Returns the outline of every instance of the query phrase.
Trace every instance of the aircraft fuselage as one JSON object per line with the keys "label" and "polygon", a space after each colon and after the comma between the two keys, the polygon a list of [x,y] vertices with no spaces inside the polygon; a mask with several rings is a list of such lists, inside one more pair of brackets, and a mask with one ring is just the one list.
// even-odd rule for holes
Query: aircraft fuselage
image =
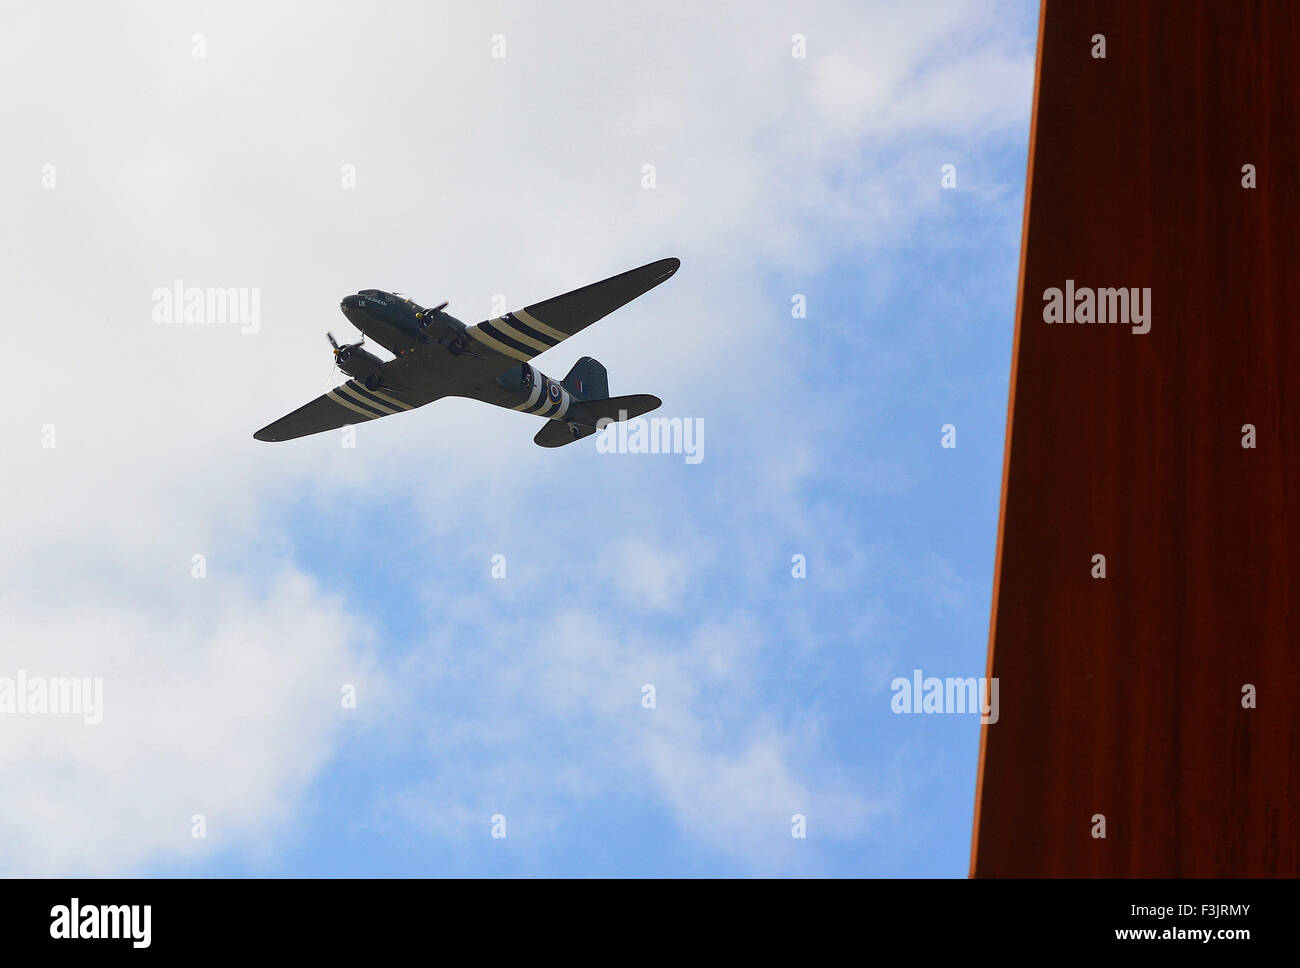
{"label": "aircraft fuselage", "polygon": [[568,391],[560,384],[525,362],[493,377],[490,383],[482,379],[481,368],[474,364],[483,358],[475,353],[466,334],[468,326],[441,308],[428,310],[399,295],[371,289],[344,297],[340,304],[343,314],[360,332],[398,357],[421,363],[444,379],[446,395],[463,396],[506,408],[559,420],[567,416],[573,401]]}
{"label": "aircraft fuselage", "polygon": [[[447,301],[427,310],[400,294],[366,288],[341,299],[340,310],[364,337],[355,343],[341,343],[327,332],[337,366],[349,379],[253,433],[259,441],[293,440],[416,409],[448,396],[464,397],[544,418],[533,440],[540,446],[555,449],[596,433],[608,422],[631,420],[663,405],[653,394],[610,395],[607,367],[591,356],[579,357],[560,382],[534,369],[530,361],[671,277],[681,265],[679,259],[667,257],[469,326],[447,313]],[[387,349],[394,358],[382,360],[366,347],[371,342]]]}

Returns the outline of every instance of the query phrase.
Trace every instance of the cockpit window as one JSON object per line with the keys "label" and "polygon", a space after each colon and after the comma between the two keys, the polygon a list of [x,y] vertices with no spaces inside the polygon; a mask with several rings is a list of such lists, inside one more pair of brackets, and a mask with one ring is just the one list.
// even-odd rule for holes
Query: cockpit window
{"label": "cockpit window", "polygon": [[359,290],[358,295],[366,296],[391,306],[408,308],[413,313],[420,313],[424,309],[408,298],[398,293],[390,293],[376,289]]}

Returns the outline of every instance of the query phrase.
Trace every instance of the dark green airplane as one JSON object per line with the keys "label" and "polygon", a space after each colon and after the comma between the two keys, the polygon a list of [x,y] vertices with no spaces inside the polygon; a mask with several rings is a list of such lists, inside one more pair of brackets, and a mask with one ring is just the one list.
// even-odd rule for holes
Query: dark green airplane
{"label": "dark green airplane", "polygon": [[[284,441],[411,410],[447,396],[460,396],[548,418],[534,439],[542,447],[559,447],[597,432],[599,421],[629,419],[653,411],[663,402],[649,393],[609,397],[606,367],[591,357],[581,358],[559,383],[531,367],[530,360],[673,276],[680,265],[678,258],[661,260],[469,327],[446,312],[447,301],[428,310],[397,294],[368,288],[341,300],[341,311],[364,336],[358,343],[341,345],[328,333],[339,368],[352,379],[255,433],[256,440]],[[367,336],[395,356],[385,362],[362,348]]]}

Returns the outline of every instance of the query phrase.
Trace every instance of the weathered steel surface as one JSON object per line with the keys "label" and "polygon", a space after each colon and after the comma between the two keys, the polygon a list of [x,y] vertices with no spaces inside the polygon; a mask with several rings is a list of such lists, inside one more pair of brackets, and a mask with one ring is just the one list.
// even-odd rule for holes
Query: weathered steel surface
{"label": "weathered steel surface", "polygon": [[[1300,873],[1300,663],[1300,98],[1300,3],[1048,0],[1043,9],[990,651],[990,674],[1000,678],[1000,721],[983,729],[972,861],[975,876],[1295,876]],[[1043,292],[1069,280],[1077,287],[1150,287],[1152,329],[1144,336],[1123,325],[1047,324]],[[1242,708],[1246,683],[1258,689],[1257,709]],[[1257,188],[1243,188],[1243,165],[1255,165]],[[1106,578],[1092,578],[1092,557],[1105,555]],[[1256,427],[1257,447],[1242,448],[1245,424]],[[1096,33],[1105,35],[1105,59],[1092,57]],[[1106,838],[1091,836],[1097,814],[1105,816]]]}

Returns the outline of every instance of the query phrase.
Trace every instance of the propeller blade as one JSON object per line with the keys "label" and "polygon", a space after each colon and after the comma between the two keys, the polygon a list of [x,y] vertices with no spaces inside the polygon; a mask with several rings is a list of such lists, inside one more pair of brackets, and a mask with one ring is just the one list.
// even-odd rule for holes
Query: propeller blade
{"label": "propeller blade", "polygon": [[339,345],[337,341],[331,332],[327,331],[327,337],[333,349],[337,353],[339,349]]}
{"label": "propeller blade", "polygon": [[449,301],[445,301],[437,306],[419,311],[415,316],[423,325],[427,326],[430,320],[449,305]]}

